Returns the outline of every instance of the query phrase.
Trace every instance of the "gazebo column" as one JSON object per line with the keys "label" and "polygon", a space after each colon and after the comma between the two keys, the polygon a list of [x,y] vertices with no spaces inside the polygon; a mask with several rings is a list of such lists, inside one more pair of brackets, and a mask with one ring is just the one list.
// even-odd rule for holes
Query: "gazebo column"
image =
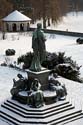
{"label": "gazebo column", "polygon": [[6,26],[6,31],[9,31],[9,23],[7,21]]}
{"label": "gazebo column", "polygon": [[30,22],[31,21],[27,22],[27,31],[30,27]]}
{"label": "gazebo column", "polygon": [[13,31],[13,26],[12,28],[13,23],[9,23],[9,31]]}
{"label": "gazebo column", "polygon": [[20,23],[18,22],[16,23],[17,31],[20,31]]}
{"label": "gazebo column", "polygon": [[27,22],[25,22],[24,25],[24,31],[27,31]]}
{"label": "gazebo column", "polygon": [[3,22],[3,31],[7,31],[6,24],[7,23]]}

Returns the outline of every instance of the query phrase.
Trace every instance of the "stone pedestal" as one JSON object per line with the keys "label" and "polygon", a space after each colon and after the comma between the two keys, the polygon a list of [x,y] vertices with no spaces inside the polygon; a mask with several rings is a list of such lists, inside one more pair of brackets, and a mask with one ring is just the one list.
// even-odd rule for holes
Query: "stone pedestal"
{"label": "stone pedestal", "polygon": [[48,78],[50,71],[51,70],[45,69],[39,72],[35,72],[30,70],[26,70],[28,77],[29,80],[32,81],[36,78],[38,79],[41,85],[41,88],[42,90],[47,88],[48,86]]}

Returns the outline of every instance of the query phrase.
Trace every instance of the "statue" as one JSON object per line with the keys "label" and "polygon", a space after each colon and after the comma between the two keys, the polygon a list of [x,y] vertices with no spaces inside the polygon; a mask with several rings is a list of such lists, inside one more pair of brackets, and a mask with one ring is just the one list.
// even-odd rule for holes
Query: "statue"
{"label": "statue", "polygon": [[[37,25],[37,29],[34,31],[32,39],[32,43],[33,53],[34,53],[31,65],[28,71],[28,78],[26,79],[20,74],[19,74],[16,76],[20,79],[17,80],[13,79],[14,84],[12,90],[11,88],[12,99],[14,99],[22,103],[27,104],[31,107],[38,108],[42,107],[44,104],[44,102],[48,103],[50,99],[50,103],[56,101],[67,98],[66,97],[67,93],[65,86],[66,85],[61,85],[61,83],[55,79],[59,76],[55,73],[55,70],[52,70],[52,71],[44,69],[43,70],[42,63],[46,58],[46,52],[45,41],[46,41],[45,37],[43,33],[43,31],[41,31],[41,25],[39,22]],[[48,92],[53,91],[53,94],[51,96],[48,94],[47,96],[45,93],[48,88]],[[42,88],[43,90],[44,91],[40,90],[41,86],[42,84]],[[41,85],[40,83],[41,80]],[[44,70],[44,72],[42,71]],[[43,72],[40,72],[41,71]],[[50,75],[49,73],[50,72]]]}
{"label": "statue", "polygon": [[29,95],[28,102],[31,107],[38,108],[42,107],[44,104],[44,97],[43,93],[40,89],[41,86],[38,79],[35,78],[31,86],[31,94]]}
{"label": "statue", "polygon": [[33,60],[31,65],[30,70],[37,71],[35,72],[40,71],[42,70],[42,66],[41,65],[44,60],[45,60],[46,56],[46,50],[45,43],[46,39],[44,35],[43,31],[41,31],[42,26],[41,23],[38,23],[37,25],[37,29],[34,31],[32,39],[32,46],[34,54]]}
{"label": "statue", "polygon": [[[52,81],[50,81],[50,83],[49,83],[49,88],[51,91],[56,91],[56,101],[63,100],[66,99],[67,91],[66,91],[65,85],[58,84],[59,82],[56,79],[55,84],[54,83],[52,83]],[[56,85],[57,84],[57,85]]]}
{"label": "statue", "polygon": [[[39,80],[35,78],[30,87],[29,85],[28,84],[28,80],[25,78],[20,74],[19,74],[16,76],[20,79],[17,80],[13,79],[14,85],[13,83],[13,87],[10,91],[12,95],[12,99],[19,101],[21,103],[30,105],[32,107],[38,108],[42,106],[43,106],[44,102],[44,97],[43,93],[40,89],[41,85],[39,82]],[[29,88],[27,87],[29,86]]]}
{"label": "statue", "polygon": [[17,77],[20,79],[17,80],[13,79],[14,85],[13,83],[13,87],[10,91],[12,95],[13,100],[14,99],[17,99],[19,95],[19,92],[22,91],[26,91],[27,89],[27,79],[24,78],[21,74],[17,74]]}
{"label": "statue", "polygon": [[49,80],[48,78],[49,84],[49,89],[52,91],[56,91],[56,95],[57,93],[56,98],[57,102],[59,100],[64,100],[66,98],[67,92],[65,85],[64,83],[63,85],[57,80],[56,79],[56,73],[51,73],[49,76]]}

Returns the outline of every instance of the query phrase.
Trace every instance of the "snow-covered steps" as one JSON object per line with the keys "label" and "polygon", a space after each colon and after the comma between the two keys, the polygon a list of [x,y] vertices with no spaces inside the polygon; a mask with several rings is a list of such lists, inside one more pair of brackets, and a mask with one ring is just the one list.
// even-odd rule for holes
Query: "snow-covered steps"
{"label": "snow-covered steps", "polygon": [[10,104],[11,103],[5,102],[6,103],[2,104],[2,108],[3,106],[4,108],[9,110],[25,118],[42,118],[42,119],[53,115],[57,114],[61,112],[63,112],[67,110],[73,109],[75,107],[73,106],[69,103],[65,104],[63,104],[58,107],[55,106],[54,108],[44,111],[40,112],[35,111],[37,110],[33,111],[26,111],[22,109],[20,109],[15,106]]}
{"label": "snow-covered steps", "polygon": [[78,110],[74,109],[74,111],[73,109],[71,113],[71,111],[67,112],[63,112],[65,113],[65,116],[61,114],[60,113],[61,117],[60,118],[57,114],[57,117],[53,120],[55,121],[50,121],[50,123],[49,121],[50,125],[59,125],[68,124],[66,123],[71,122],[78,119],[83,118],[83,115],[82,115],[80,110]]}
{"label": "snow-covered steps", "polygon": [[[24,110],[30,112],[28,111],[32,112],[30,111],[34,112],[37,111],[38,112],[42,112],[46,111],[55,107],[57,108],[58,107],[69,103],[69,100],[67,99],[63,101],[59,101],[50,105],[44,105],[43,107],[39,108],[31,108],[27,106],[29,105],[22,104],[17,102],[17,101],[11,99],[6,101],[5,100],[4,105],[6,103],[13,104],[11,105],[15,106],[19,108],[22,108]],[[3,104],[2,103],[2,105],[3,105]]]}
{"label": "snow-covered steps", "polygon": [[[67,120],[63,120],[62,122],[59,123],[58,121],[58,125],[68,125],[70,123],[79,119],[83,119],[83,114],[78,113],[78,114],[71,116],[69,120],[65,121]],[[55,125],[55,122],[51,124],[51,125]],[[75,125],[75,124],[74,123],[74,125]]]}
{"label": "snow-covered steps", "polygon": [[57,102],[53,104],[43,106],[43,107],[37,109],[35,108],[31,108],[26,105],[18,103],[19,102],[10,99],[10,100],[5,101],[1,106],[0,111],[0,117],[6,121],[12,124],[17,125],[30,125],[34,124],[43,125],[43,124],[48,125],[64,124],[73,120],[75,120],[79,118],[82,118],[83,116],[81,110],[77,106],[75,107],[67,100]]}

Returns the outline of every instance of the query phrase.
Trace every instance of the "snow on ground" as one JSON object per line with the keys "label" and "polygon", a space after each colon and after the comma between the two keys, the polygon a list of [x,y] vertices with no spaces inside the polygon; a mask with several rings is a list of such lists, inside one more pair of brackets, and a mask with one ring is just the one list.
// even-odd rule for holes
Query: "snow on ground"
{"label": "snow on ground", "polygon": [[10,125],[8,123],[2,120],[0,120],[0,125]]}
{"label": "snow on ground", "polygon": [[[83,34],[83,28],[81,28],[83,23],[83,12],[76,12],[78,13],[74,12],[71,12],[69,13],[65,16],[63,16],[63,21],[60,22],[55,28],[55,29],[60,30],[64,30],[67,31],[65,30],[77,32],[82,32]],[[51,28],[53,29],[53,25]]]}
{"label": "snow on ground", "polygon": [[[12,33],[8,34],[7,32],[5,35],[6,39],[4,40],[1,39],[0,42],[0,62],[1,62],[3,58],[7,58],[5,56],[5,50],[8,49],[15,49],[16,50],[16,54],[15,58],[16,58],[21,55],[26,53],[27,51],[31,51],[31,41],[30,43],[31,39],[31,36],[30,35],[32,34],[28,33],[29,34],[25,33],[20,34],[22,33],[13,33],[15,34]],[[11,58],[13,59],[12,56]]]}
{"label": "snow on ground", "polygon": [[[32,39],[32,33],[28,32],[29,33],[6,33],[6,39],[4,40],[2,40],[2,35],[0,32],[0,64],[5,61],[9,63],[9,62],[13,63],[13,61],[17,59],[17,57],[21,56],[21,55],[26,53],[27,52],[32,51],[31,45]],[[83,52],[83,45],[77,45],[76,42],[77,37],[64,36],[52,34],[53,35],[47,34],[46,35],[47,40],[46,43],[46,50],[50,52],[57,52],[61,51],[66,53],[65,54],[68,56],[71,56],[73,60],[74,60],[80,65],[82,65],[82,67],[80,71],[81,73],[81,77],[83,77],[83,60],[82,56]],[[18,71],[14,69],[6,67],[1,67],[0,65],[0,103],[1,103],[6,99],[11,97],[10,93],[10,89],[12,88],[13,83],[12,79],[16,77],[18,73],[22,73],[24,77],[25,75],[26,77],[26,73]],[[73,100],[73,98],[76,98],[76,100],[79,100],[80,104],[80,107],[82,107],[81,105],[83,101],[83,100],[80,102],[81,98],[82,100],[83,90],[83,85],[76,82],[71,81],[63,78],[58,78],[59,81],[66,84],[68,90],[68,94],[72,93],[71,94],[71,100]],[[14,49],[16,50],[16,54],[15,56],[7,57],[5,55],[5,50],[7,49]],[[66,22],[69,20],[70,20],[69,25],[70,27],[72,23],[72,29],[74,25],[75,24],[70,21],[72,20],[76,21],[75,20],[72,16],[68,18]],[[61,28],[65,30],[67,27],[70,30],[67,24],[65,23],[64,22],[63,28]],[[75,28],[77,29],[76,31],[82,31],[82,26],[80,30],[79,30],[78,25],[79,24],[78,22]],[[0,121],[0,125],[7,125],[7,124]],[[79,19],[81,21],[80,26],[81,26],[82,21],[81,15],[81,13]],[[65,25],[65,29],[64,27]],[[78,125],[80,125],[79,123]]]}
{"label": "snow on ground", "polygon": [[79,66],[82,66],[80,69],[81,75],[82,78],[83,76],[83,66],[82,67],[83,64],[83,60],[82,56],[83,50],[83,45],[81,44],[82,45],[77,45],[76,42],[77,37],[73,37],[65,36],[55,35],[55,38],[51,38],[49,37],[46,43],[46,45],[47,51],[52,52],[65,52],[65,55],[72,58],[75,62],[76,61]]}
{"label": "snow on ground", "polygon": [[[82,32],[83,34],[83,27],[82,29],[83,21],[83,12],[80,11],[80,12],[75,13],[77,12],[71,12],[62,17],[61,21],[57,24],[53,25],[52,25],[49,27],[47,26],[48,29],[63,30],[66,31],[70,31],[74,32],[72,31],[77,32]],[[41,20],[40,22],[38,19],[37,23],[36,22],[35,26],[33,25],[31,25],[31,27],[35,27],[37,26],[36,25],[39,21],[39,23],[42,22],[40,23],[44,22]]]}
{"label": "snow on ground", "polygon": [[[6,33],[6,39],[4,40],[0,40],[0,63],[4,62],[5,61],[9,63],[13,63],[13,61],[17,59],[20,55],[25,54],[27,52],[32,51],[31,45],[32,41],[32,36],[30,32],[28,33]],[[79,65],[83,65],[82,55],[83,51],[83,45],[77,45],[76,43],[76,39],[78,38],[74,37],[66,36],[57,35],[51,34],[53,35],[47,34],[46,35],[47,40],[46,43],[46,50],[50,52],[57,52],[61,51],[66,53],[67,56],[71,56],[74,60],[76,60]],[[0,67],[0,101],[3,101],[6,97],[10,96],[10,92],[9,92],[11,88],[13,83],[12,80],[12,79],[16,77],[16,76],[19,71],[17,71],[13,69],[5,67]],[[16,50],[16,54],[15,56],[7,57],[5,55],[5,50],[9,48],[11,48]],[[81,76],[83,76],[83,66],[80,71],[81,71]],[[4,92],[2,91],[5,90]],[[13,40],[12,38],[13,36]]]}
{"label": "snow on ground", "polygon": [[19,70],[15,70],[11,68],[5,67],[1,67],[0,65],[0,103],[11,96],[10,93],[10,89],[12,88],[13,84],[13,78],[16,78],[18,73],[22,73],[24,77],[27,77],[26,73],[18,71]]}

